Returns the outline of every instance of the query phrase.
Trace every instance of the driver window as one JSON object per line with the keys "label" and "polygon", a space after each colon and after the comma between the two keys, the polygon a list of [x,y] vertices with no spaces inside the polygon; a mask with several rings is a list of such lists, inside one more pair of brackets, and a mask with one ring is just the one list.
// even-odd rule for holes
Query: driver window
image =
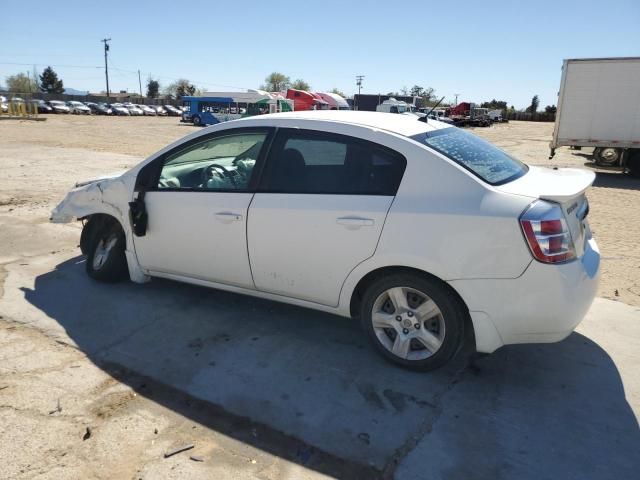
{"label": "driver window", "polygon": [[174,189],[217,191],[247,190],[253,169],[267,134],[258,132],[246,132],[214,137],[195,144],[168,156],[165,160],[158,183],[158,189]]}

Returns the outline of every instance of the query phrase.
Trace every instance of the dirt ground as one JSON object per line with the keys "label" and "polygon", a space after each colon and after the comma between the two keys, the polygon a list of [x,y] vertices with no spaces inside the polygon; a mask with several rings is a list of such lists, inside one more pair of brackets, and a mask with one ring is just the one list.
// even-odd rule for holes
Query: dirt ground
{"label": "dirt ground", "polygon": [[[49,212],[76,180],[125,169],[173,141],[195,130],[192,126],[182,124],[175,118],[119,118],[52,115],[44,122],[0,121],[0,214],[8,213],[31,224],[45,222]],[[600,296],[640,307],[640,249],[636,241],[640,233],[640,181],[614,171],[598,170],[598,177],[589,194],[591,208],[589,222],[603,254]],[[552,161],[548,159],[548,146],[554,124],[529,122],[511,122],[486,128],[476,128],[474,132],[501,147],[518,158],[532,165],[592,168],[588,150],[578,151],[561,147]],[[88,161],[82,153],[87,151],[103,153],[97,163],[94,155]]]}

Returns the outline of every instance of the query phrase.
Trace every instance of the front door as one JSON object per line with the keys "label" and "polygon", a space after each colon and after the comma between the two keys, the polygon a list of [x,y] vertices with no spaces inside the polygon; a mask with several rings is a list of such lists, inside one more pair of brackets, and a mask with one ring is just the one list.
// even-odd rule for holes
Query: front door
{"label": "front door", "polygon": [[249,209],[248,232],[250,262],[256,289],[277,294],[337,307],[341,287],[349,272],[361,262],[373,255],[387,214],[404,172],[406,161],[402,155],[373,143],[338,134],[294,129],[279,129],[258,189]]}
{"label": "front door", "polygon": [[246,227],[248,208],[252,198],[252,182],[254,170],[269,131],[250,129],[236,129],[191,141],[160,158],[155,185],[147,191],[144,201],[148,214],[147,235],[133,238],[140,265],[151,273],[166,273],[249,288],[254,287],[247,254]]}

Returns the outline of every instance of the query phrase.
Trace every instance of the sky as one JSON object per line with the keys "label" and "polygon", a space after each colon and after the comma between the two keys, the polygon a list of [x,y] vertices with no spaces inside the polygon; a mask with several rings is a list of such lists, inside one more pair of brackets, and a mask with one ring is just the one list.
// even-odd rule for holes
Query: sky
{"label": "sky", "polygon": [[139,91],[137,70],[141,71],[143,93],[149,75],[166,85],[179,78],[186,78],[205,91],[227,91],[258,87],[270,72],[279,71],[293,79],[302,78],[317,92],[337,88],[349,95],[357,92],[355,75],[364,75],[362,93],[385,93],[416,85],[434,88],[436,95],[452,102],[457,92],[459,101],[483,102],[494,98],[519,108],[526,107],[537,93],[542,107],[556,103],[562,64],[564,58],[640,56],[640,0],[535,0],[531,1],[461,0],[454,2],[418,0],[350,2],[346,0],[302,1],[190,0],[121,1],[29,0],[27,13],[24,2],[2,1],[2,26],[0,30],[0,84],[4,86],[6,76],[52,66],[67,87],[94,92],[105,91],[103,38],[111,38],[109,57],[110,90]]}

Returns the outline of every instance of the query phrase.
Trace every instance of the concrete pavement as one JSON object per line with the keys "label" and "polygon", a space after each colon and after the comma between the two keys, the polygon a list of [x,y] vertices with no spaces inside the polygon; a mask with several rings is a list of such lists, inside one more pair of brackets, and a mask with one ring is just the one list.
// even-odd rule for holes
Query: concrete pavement
{"label": "concrete pavement", "polygon": [[[98,368],[156,403],[219,433],[315,472],[332,476],[367,478],[382,476],[406,479],[441,478],[630,478],[640,470],[638,415],[640,411],[640,309],[599,298],[579,330],[561,344],[507,347],[469,363],[463,355],[447,368],[428,374],[409,373],[384,362],[369,346],[356,323],[319,312],[157,279],[146,285],[102,285],[87,279],[82,259],[63,252],[13,261],[5,265],[4,295],[0,301],[0,314],[9,320],[41,331],[49,338],[77,348]],[[142,378],[156,391],[155,397],[139,387]],[[259,429],[260,436],[246,435],[247,430]],[[234,427],[246,421],[245,428]]]}

